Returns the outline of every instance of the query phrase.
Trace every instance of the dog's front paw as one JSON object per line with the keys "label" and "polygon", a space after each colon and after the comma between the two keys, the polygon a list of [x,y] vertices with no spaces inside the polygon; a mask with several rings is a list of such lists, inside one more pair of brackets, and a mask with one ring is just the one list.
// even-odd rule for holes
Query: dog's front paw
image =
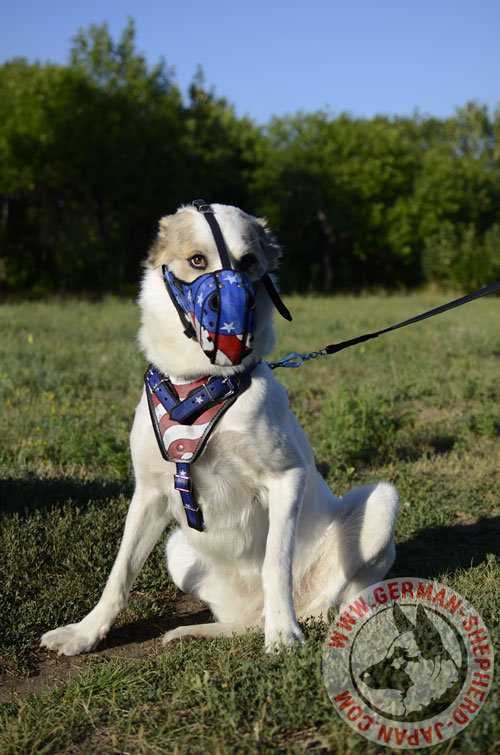
{"label": "dog's front paw", "polygon": [[98,629],[91,629],[85,626],[83,621],[78,623],[60,627],[45,633],[41,638],[40,645],[54,651],[58,651],[58,655],[74,656],[83,653],[89,652],[97,646],[100,640],[104,638],[109,630],[109,626],[103,626]]}
{"label": "dog's front paw", "polygon": [[267,653],[274,653],[286,648],[292,648],[297,643],[301,645],[305,644],[305,638],[297,623],[294,623],[285,628],[274,628],[266,629],[265,634],[265,647]]}

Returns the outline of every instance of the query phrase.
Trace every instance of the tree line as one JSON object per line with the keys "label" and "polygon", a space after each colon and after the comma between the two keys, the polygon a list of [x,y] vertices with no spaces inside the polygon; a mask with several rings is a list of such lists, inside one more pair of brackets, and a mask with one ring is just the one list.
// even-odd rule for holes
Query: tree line
{"label": "tree line", "polygon": [[320,111],[273,118],[263,127],[236,115],[233,106],[205,85],[202,72],[196,72],[186,97],[182,96],[173,73],[162,60],[152,68],[136,49],[134,24],[131,19],[116,42],[105,24],[77,32],[66,66],[15,59],[0,65],[0,291],[42,294],[54,292],[133,292],[140,276],[141,264],[154,237],[159,218],[197,197],[238,206],[251,213],[266,216],[285,248],[280,284],[286,292],[327,292],[374,287],[413,287],[428,282],[468,290],[500,278],[500,108],[492,115],[486,107],[471,101],[446,120],[424,116],[362,119]]}

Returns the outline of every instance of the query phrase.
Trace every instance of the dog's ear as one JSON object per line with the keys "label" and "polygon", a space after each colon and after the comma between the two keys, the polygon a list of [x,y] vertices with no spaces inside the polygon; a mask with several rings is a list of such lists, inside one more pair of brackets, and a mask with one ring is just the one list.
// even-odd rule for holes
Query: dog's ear
{"label": "dog's ear", "polygon": [[165,239],[167,235],[167,229],[173,217],[171,214],[160,219],[159,223],[159,227],[158,236]]}
{"label": "dog's ear", "polygon": [[269,227],[266,218],[255,218],[258,225],[258,234],[260,243],[268,264],[268,268],[267,272],[272,272],[277,270],[278,264],[282,254],[282,250],[274,234]]}
{"label": "dog's ear", "polygon": [[147,262],[151,267],[157,267],[166,262],[165,253],[168,235],[168,227],[173,217],[171,214],[160,219],[158,231],[156,238],[150,250]]}

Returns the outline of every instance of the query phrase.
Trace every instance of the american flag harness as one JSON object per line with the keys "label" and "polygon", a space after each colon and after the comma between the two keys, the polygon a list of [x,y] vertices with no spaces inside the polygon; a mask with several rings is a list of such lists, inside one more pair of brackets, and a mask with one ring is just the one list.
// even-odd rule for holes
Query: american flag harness
{"label": "american flag harness", "polygon": [[176,463],[176,471],[174,475],[174,489],[179,491],[189,527],[202,532],[205,528],[202,510],[196,500],[190,473],[190,466],[201,454],[215,426],[224,413],[250,384],[250,373],[256,365],[254,364],[242,373],[226,377],[208,377],[186,384],[174,385],[169,378],[152,365],[147,370],[144,377],[146,392],[151,419],[160,451],[164,459]]}

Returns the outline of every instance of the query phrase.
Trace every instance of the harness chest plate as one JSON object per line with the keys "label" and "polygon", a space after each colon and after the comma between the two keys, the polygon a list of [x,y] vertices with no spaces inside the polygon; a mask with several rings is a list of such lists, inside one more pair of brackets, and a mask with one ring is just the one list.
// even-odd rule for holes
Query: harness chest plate
{"label": "harness chest plate", "polygon": [[160,451],[165,460],[176,463],[176,472],[174,476],[174,488],[179,491],[186,514],[188,526],[201,531],[205,528],[201,509],[196,503],[189,467],[200,456],[213,430],[225,411],[231,406],[250,383],[249,370],[230,377],[208,377],[187,384],[177,385],[173,384],[168,377],[151,365],[145,374],[144,380],[150,415]]}

